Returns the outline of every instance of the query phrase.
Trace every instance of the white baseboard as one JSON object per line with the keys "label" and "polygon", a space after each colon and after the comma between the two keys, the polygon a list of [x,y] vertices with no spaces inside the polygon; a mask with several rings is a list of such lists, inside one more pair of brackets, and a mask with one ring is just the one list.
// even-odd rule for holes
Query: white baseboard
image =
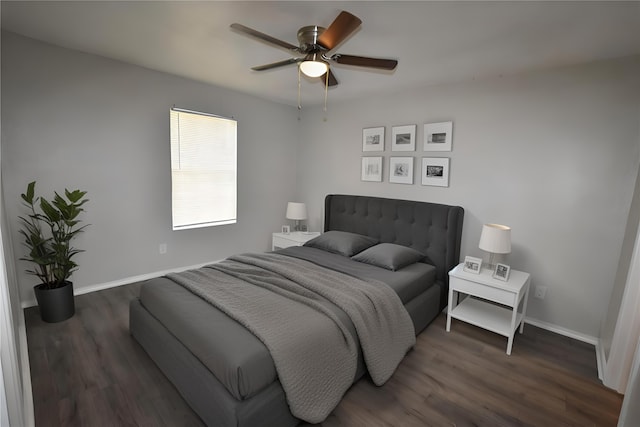
{"label": "white baseboard", "polygon": [[[109,282],[89,285],[78,288],[74,288],[74,295],[80,295],[84,294],[108,289],[154,278],[165,275],[169,273],[178,272],[202,267],[203,266],[219,262],[221,260],[217,260],[190,266],[176,268],[160,271],[124,278]],[[22,309],[38,305],[36,299],[32,298],[21,302]]]}
{"label": "white baseboard", "polygon": [[580,341],[597,346],[599,341],[597,337],[592,336],[581,333],[568,329],[546,322],[528,317],[525,318],[525,323],[568,337]]}

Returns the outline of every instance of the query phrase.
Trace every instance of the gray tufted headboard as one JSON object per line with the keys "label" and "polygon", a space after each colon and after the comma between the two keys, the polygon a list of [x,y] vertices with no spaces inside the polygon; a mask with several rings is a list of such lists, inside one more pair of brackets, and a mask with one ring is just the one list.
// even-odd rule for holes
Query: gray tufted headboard
{"label": "gray tufted headboard", "polygon": [[[435,266],[437,280],[444,284],[444,291],[448,291],[448,272],[459,263],[464,211],[463,207],[423,202],[350,195],[327,195],[325,201],[325,214],[324,231],[339,230],[370,236],[382,242],[399,244],[413,248],[426,255],[426,262]],[[442,302],[446,301],[447,293],[443,291]]]}

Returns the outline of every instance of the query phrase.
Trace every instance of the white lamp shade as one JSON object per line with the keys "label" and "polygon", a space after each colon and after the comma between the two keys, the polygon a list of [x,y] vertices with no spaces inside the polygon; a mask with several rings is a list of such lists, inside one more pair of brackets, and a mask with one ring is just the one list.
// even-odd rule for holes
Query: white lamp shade
{"label": "white lamp shade", "polygon": [[484,224],[482,230],[479,244],[479,248],[490,253],[501,254],[507,254],[511,252],[511,229],[510,227],[498,224]]}
{"label": "white lamp shade", "polygon": [[308,76],[313,78],[322,76],[327,72],[328,68],[327,64],[321,61],[311,60],[313,61],[305,61],[300,64],[300,68],[301,72]]}
{"label": "white lamp shade", "polygon": [[305,203],[293,202],[288,202],[286,213],[286,218],[294,220],[303,220],[307,219],[307,209]]}

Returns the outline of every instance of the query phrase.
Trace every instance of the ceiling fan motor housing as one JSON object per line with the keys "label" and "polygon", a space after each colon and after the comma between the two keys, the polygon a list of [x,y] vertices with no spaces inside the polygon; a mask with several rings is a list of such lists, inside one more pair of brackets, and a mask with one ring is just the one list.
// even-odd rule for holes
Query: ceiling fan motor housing
{"label": "ceiling fan motor housing", "polygon": [[317,44],[317,40],[320,35],[326,30],[324,27],[316,26],[306,26],[299,29],[297,35],[298,40],[300,44],[300,49],[302,53],[307,53],[319,50],[321,47]]}

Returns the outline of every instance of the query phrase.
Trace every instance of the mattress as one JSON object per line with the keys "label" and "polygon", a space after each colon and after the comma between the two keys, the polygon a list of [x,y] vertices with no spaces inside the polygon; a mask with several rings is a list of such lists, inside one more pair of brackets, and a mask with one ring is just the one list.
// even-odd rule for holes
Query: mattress
{"label": "mattress", "polygon": [[[158,278],[147,281],[141,288],[140,297],[141,304],[199,359],[225,387],[232,396],[239,400],[250,398],[266,388],[276,380],[277,375],[273,361],[267,349],[262,342],[241,325],[183,287],[166,278]],[[425,263],[416,263],[394,272],[351,260],[343,256],[308,247],[295,247],[281,250],[278,253],[307,260],[332,269],[364,279],[375,279],[386,283],[397,292],[404,305],[433,285],[435,280],[435,268]],[[363,375],[365,369],[361,353],[355,379]],[[351,333],[355,336],[356,332],[351,322],[345,319]],[[342,315],[347,316],[335,307]]]}

